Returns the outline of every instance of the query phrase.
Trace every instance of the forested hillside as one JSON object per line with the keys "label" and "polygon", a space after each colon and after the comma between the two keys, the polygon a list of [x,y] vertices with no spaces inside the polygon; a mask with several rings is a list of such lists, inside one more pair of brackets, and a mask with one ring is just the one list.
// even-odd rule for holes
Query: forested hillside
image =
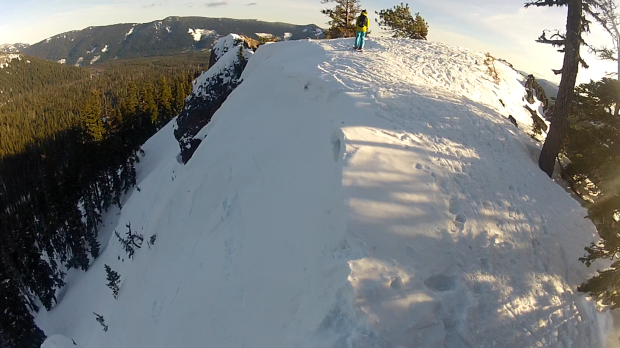
{"label": "forested hillside", "polygon": [[29,311],[38,311],[40,303],[49,310],[56,303],[56,290],[64,285],[63,277],[68,268],[88,269],[90,263],[100,250],[97,235],[101,214],[113,204],[121,206],[121,198],[136,182],[135,164],[143,153],[140,146],[182,109],[185,97],[191,90],[190,82],[208,63],[208,54],[187,54],[174,57],[111,62],[92,69],[69,67],[31,57],[22,57],[10,60],[0,73],[0,208],[0,279],[7,279],[0,284],[0,308],[6,309],[0,313],[0,339],[6,347],[38,347],[45,336],[34,324]]}

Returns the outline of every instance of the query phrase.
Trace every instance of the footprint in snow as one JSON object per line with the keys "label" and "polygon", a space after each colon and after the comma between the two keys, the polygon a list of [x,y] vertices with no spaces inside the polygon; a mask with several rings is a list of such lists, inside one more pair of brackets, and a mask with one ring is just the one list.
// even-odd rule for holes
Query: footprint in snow
{"label": "footprint in snow", "polygon": [[434,291],[443,292],[454,290],[456,287],[456,281],[454,277],[441,274],[437,274],[439,275],[434,275],[426,279],[424,283],[428,288]]}

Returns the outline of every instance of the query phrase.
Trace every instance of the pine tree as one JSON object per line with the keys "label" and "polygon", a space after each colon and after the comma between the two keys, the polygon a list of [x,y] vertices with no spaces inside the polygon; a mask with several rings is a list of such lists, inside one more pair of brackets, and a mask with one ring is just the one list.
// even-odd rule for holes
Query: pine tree
{"label": "pine tree", "polygon": [[601,259],[613,261],[610,267],[602,271],[599,270],[597,275],[589,279],[585,283],[578,287],[579,291],[587,293],[604,305],[609,306],[614,309],[620,308],[620,261],[618,257],[620,253],[620,196],[617,192],[602,199],[594,204],[589,210],[590,217],[595,221],[601,240],[597,243],[592,243],[589,247],[585,247],[587,254],[579,260],[590,266],[594,260]]}
{"label": "pine tree", "polygon": [[418,37],[411,37],[414,39],[421,39],[425,40],[427,39],[428,31],[428,23],[423,19],[419,13],[415,13],[414,28],[414,33],[416,33]]}
{"label": "pine tree", "polygon": [[620,160],[620,117],[614,115],[614,106],[620,102],[620,85],[616,79],[604,78],[600,81],[582,84],[576,88],[568,132],[563,148],[566,155],[571,161],[565,170],[565,175],[578,195],[582,194],[581,187],[588,187],[588,193],[595,197],[588,210],[589,217],[595,225],[601,239],[585,248],[586,254],[579,259],[589,267],[598,258],[612,261],[611,267],[599,273],[580,286],[578,290],[589,294],[606,305],[620,309],[620,298],[616,292],[620,289],[620,263],[617,259],[620,254],[620,186],[616,180],[620,175],[620,168],[617,164]]}
{"label": "pine tree", "polygon": [[135,233],[131,228],[131,223],[129,223],[125,226],[128,228],[128,232],[126,234],[126,238],[122,238],[119,233],[115,230],[115,234],[122,245],[124,249],[128,255],[130,259],[133,257],[136,248],[139,249],[141,248],[143,241],[143,235]]}
{"label": "pine tree", "polygon": [[393,37],[398,38],[405,38],[426,40],[428,33],[428,25],[424,19],[417,12],[414,18],[411,14],[409,6],[410,5],[401,3],[392,9],[386,9],[376,13],[379,17],[376,21],[382,29],[392,34]]}
{"label": "pine tree", "polygon": [[89,99],[82,111],[83,127],[87,141],[99,141],[103,140],[105,132],[103,121],[103,108],[101,102],[101,96],[99,92],[95,90],[93,90]]}
{"label": "pine tree", "polygon": [[565,53],[562,69],[553,71],[562,75],[557,98],[553,111],[553,118],[550,129],[540,155],[539,166],[550,178],[553,174],[556,159],[567,131],[570,108],[572,103],[579,64],[581,63],[584,68],[588,67],[580,56],[580,47],[584,42],[582,34],[589,31],[589,22],[584,15],[589,14],[595,17],[599,15],[595,11],[601,9],[601,4],[596,0],[536,0],[525,3],[525,7],[536,6],[567,6],[568,10],[565,35],[557,32],[550,37],[546,37],[547,30],[536,41],[562,48],[558,51]]}
{"label": "pine tree", "polygon": [[160,112],[151,89],[145,86],[141,94],[142,97],[140,109],[140,112],[150,119],[151,123],[155,126],[155,130],[160,123]]}
{"label": "pine tree", "polygon": [[174,115],[178,115],[181,111],[183,109],[186,96],[185,86],[181,81],[177,81],[174,86],[174,102],[173,111]]}
{"label": "pine tree", "polygon": [[[601,3],[599,14],[593,18],[602,26],[612,40],[612,49],[604,46],[599,48],[591,47],[592,51],[597,54],[600,59],[611,61],[615,61],[617,65],[617,69],[615,73],[617,76],[617,81],[620,81],[620,16],[618,13],[618,6],[615,0],[597,0]],[[620,116],[620,103],[614,104],[614,116]]]}
{"label": "pine tree", "polygon": [[121,108],[123,123],[123,127],[125,131],[129,133],[133,130],[140,129],[141,126],[140,121],[138,114],[139,99],[138,98],[138,88],[134,82],[128,84],[126,97],[124,98],[122,103]]}
{"label": "pine tree", "polygon": [[587,180],[597,186],[601,191],[597,196],[615,193],[617,184],[615,179],[620,175],[620,168],[616,165],[620,159],[620,117],[613,115],[614,106],[620,102],[620,84],[617,79],[604,78],[596,82],[592,81],[586,84],[582,84],[575,89],[575,97],[571,111],[568,135],[563,145],[563,150],[571,162],[566,169],[578,184],[582,184]]}
{"label": "pine tree", "polygon": [[326,15],[331,19],[327,22],[330,26],[328,33],[332,38],[343,37],[350,37],[355,36],[355,22],[361,11],[360,0],[322,0],[321,3],[324,4],[335,3],[335,7],[321,10],[321,13]]}
{"label": "pine tree", "polygon": [[164,75],[160,77],[158,84],[158,95],[157,102],[159,106],[159,112],[161,120],[160,125],[166,122],[173,117],[172,113],[173,105],[173,98],[171,89]]}
{"label": "pine tree", "polygon": [[106,280],[108,281],[107,286],[112,290],[114,298],[118,299],[119,286],[120,282],[120,275],[115,271],[111,269],[111,267],[106,264],[105,266],[106,274]]}
{"label": "pine tree", "polygon": [[28,348],[39,348],[45,339],[45,334],[34,324],[34,319],[28,310],[27,306],[23,298],[19,296],[20,291],[13,280],[6,278],[6,275],[0,272],[1,279],[5,279],[0,284],[0,308],[3,308],[0,312],[0,333],[2,333],[2,340],[0,343],[1,347]]}

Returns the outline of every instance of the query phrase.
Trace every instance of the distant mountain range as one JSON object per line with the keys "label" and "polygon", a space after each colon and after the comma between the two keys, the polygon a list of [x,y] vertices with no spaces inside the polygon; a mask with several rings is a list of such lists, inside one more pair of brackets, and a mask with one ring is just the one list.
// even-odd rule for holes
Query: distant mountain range
{"label": "distant mountain range", "polygon": [[287,40],[322,37],[324,33],[315,25],[300,25],[266,22],[255,20],[241,20],[222,18],[184,17],[169,17],[163,20],[140,24],[129,23],[87,28],[82,30],[63,33],[29,46],[25,44],[7,44],[0,46],[0,51],[25,54],[70,65],[87,66],[117,59],[172,55],[186,52],[206,50],[210,48],[217,38],[232,33],[242,34],[257,39],[261,37],[272,36]]}

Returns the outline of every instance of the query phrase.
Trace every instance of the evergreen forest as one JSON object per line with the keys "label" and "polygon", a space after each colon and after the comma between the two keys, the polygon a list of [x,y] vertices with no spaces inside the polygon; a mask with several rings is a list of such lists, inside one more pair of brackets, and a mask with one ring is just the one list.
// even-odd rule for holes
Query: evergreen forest
{"label": "evergreen forest", "polygon": [[136,171],[134,166],[145,153],[140,149],[143,143],[182,110],[186,96],[191,93],[191,81],[208,66],[208,53],[193,53],[165,57],[110,61],[92,68],[77,68],[26,56],[10,61],[9,65],[0,70],[0,279],[4,280],[0,285],[0,347],[39,347],[46,335],[35,325],[32,314],[44,308],[49,310],[57,303],[56,291],[64,285],[64,274],[71,268],[86,270],[101,251],[97,236],[102,214],[113,205],[121,207],[123,195],[136,185]]}

